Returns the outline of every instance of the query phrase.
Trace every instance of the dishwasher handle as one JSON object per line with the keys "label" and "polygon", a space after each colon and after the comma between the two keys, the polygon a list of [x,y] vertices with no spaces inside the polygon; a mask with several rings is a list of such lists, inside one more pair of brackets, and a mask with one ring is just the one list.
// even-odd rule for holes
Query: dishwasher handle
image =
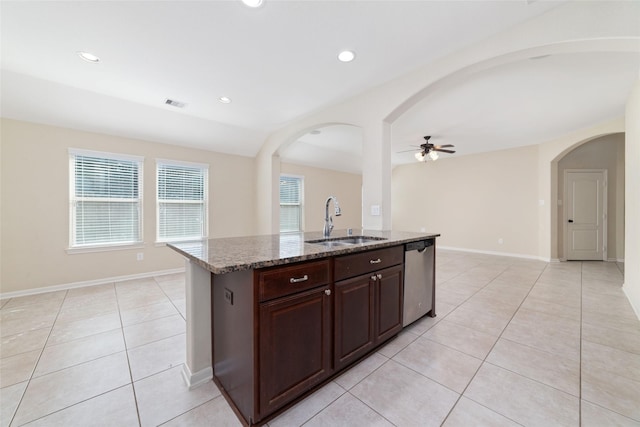
{"label": "dishwasher handle", "polygon": [[415,250],[419,252],[419,253],[423,253],[427,248],[434,245],[434,239],[427,239],[429,240],[424,240],[407,243],[405,246],[405,251],[411,251]]}

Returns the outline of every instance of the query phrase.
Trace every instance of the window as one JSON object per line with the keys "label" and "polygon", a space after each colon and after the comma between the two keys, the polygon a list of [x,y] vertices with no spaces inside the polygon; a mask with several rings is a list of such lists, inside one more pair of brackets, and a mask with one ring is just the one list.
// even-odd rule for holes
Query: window
{"label": "window", "polygon": [[157,240],[161,242],[184,240],[194,240],[207,238],[207,223],[208,165],[170,161],[158,160],[157,165]]}
{"label": "window", "polygon": [[280,175],[280,232],[289,232],[302,231],[303,226],[302,222],[303,182],[303,177],[287,175]]}
{"label": "window", "polygon": [[142,166],[143,158],[123,155],[76,150],[70,149],[70,248],[82,248],[136,244],[142,242]]}

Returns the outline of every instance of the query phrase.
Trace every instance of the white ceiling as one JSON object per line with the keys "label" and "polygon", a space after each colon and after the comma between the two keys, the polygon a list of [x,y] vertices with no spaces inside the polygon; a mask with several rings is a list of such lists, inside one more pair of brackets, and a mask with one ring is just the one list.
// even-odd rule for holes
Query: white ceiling
{"label": "white ceiling", "polygon": [[554,55],[537,59],[526,59],[480,72],[453,86],[434,92],[397,120],[393,126],[393,164],[414,162],[413,153],[396,153],[423,142],[422,135],[431,135],[431,144],[455,144],[456,156],[536,144],[556,138],[561,135],[624,115],[625,104],[640,70],[640,54],[612,52]]}
{"label": "white ceiling", "polygon": [[[0,5],[2,61],[1,114],[5,117],[254,157],[269,134],[298,118],[326,108],[546,12],[563,2],[522,1],[285,1],[267,0],[263,8],[249,9],[236,0],[147,2],[137,1],[2,1]],[[534,143],[594,122],[620,115],[632,81],[638,77],[638,54],[563,55],[517,62],[472,75],[467,80],[431,94],[398,119],[393,128],[393,151],[421,142],[421,135],[432,134],[436,143],[453,143],[460,154]],[[357,172],[363,140],[357,127],[335,126],[304,137],[280,152],[282,160]],[[335,60],[337,53],[344,48],[356,50],[356,60],[346,65]],[[86,63],[75,54],[80,50],[92,52],[102,58],[99,64]],[[164,105],[165,97],[188,104],[183,110]],[[412,161],[412,153],[393,157],[394,164]],[[216,101],[219,96],[228,96],[234,101],[226,106]]]}

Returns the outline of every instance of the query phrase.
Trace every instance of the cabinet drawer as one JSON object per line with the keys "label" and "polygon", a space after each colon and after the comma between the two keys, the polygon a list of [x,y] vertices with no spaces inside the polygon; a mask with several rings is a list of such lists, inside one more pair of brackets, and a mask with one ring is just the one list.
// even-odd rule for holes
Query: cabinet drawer
{"label": "cabinet drawer", "polygon": [[340,280],[378,270],[402,263],[404,258],[404,246],[393,247],[369,251],[361,253],[336,257],[334,266],[335,270],[335,281]]}
{"label": "cabinet drawer", "polygon": [[330,283],[330,264],[329,260],[323,260],[319,261],[307,262],[281,267],[277,267],[258,271],[259,283],[259,300],[262,301],[284,296],[315,287],[324,285]]}

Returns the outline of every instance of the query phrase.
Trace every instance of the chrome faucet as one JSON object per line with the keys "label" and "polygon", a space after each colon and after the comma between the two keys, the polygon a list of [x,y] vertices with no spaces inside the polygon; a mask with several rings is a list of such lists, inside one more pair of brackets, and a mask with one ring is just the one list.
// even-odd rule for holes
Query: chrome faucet
{"label": "chrome faucet", "polygon": [[326,202],[323,235],[326,238],[330,237],[330,234],[333,229],[333,225],[332,218],[329,214],[329,205],[331,200],[334,200],[335,216],[341,216],[341,210],[337,198],[333,196],[329,196]]}

